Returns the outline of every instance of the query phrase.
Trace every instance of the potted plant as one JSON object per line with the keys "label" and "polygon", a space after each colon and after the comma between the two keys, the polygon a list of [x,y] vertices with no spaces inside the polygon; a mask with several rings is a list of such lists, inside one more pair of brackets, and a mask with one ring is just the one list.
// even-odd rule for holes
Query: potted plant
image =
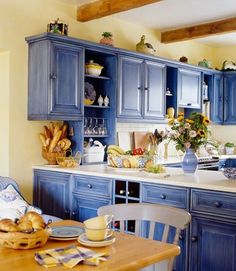
{"label": "potted plant", "polygon": [[101,37],[100,44],[102,44],[112,46],[114,46],[114,42],[112,37],[113,37],[112,33],[110,32],[103,32],[102,35],[102,39]]}
{"label": "potted plant", "polygon": [[234,149],[235,145],[233,142],[227,142],[225,145],[225,151],[227,155],[232,155],[234,153]]}

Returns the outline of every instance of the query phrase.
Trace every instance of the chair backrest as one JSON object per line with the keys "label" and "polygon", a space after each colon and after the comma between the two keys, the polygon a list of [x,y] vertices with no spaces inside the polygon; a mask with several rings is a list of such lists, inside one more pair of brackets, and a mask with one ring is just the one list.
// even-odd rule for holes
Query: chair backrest
{"label": "chair backrest", "polygon": [[[102,215],[109,214],[113,215],[113,221],[119,221],[119,228],[123,233],[126,229],[126,221],[131,220],[135,220],[135,235],[141,236],[141,226],[142,221],[150,221],[149,229],[148,238],[153,240],[155,229],[156,222],[157,223],[163,224],[164,229],[163,229],[161,238],[158,238],[163,242],[168,242],[169,235],[170,231],[170,227],[174,227],[175,231],[174,238],[172,238],[172,243],[177,245],[179,241],[179,237],[181,230],[185,229],[189,224],[191,219],[191,215],[186,211],[181,209],[157,204],[141,203],[131,203],[127,204],[119,204],[113,205],[103,206],[98,209],[98,215]],[[172,270],[173,266],[173,258],[168,265],[168,270]]]}

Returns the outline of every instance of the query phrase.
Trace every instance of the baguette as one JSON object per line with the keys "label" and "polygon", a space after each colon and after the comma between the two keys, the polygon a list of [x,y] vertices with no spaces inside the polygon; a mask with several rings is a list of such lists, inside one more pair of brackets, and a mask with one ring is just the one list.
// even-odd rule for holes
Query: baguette
{"label": "baguette", "polygon": [[60,132],[60,127],[59,123],[57,123],[54,125],[53,138],[58,132],[59,130]]}
{"label": "baguette", "polygon": [[51,132],[49,128],[45,125],[44,128],[44,133],[46,137],[47,140],[48,138],[51,139],[53,137]]}
{"label": "baguette", "polygon": [[67,124],[63,124],[62,128],[61,131],[62,129],[62,134],[60,139],[67,138],[67,133],[68,125]]}
{"label": "baguette", "polygon": [[43,147],[47,148],[45,147],[47,147],[46,138],[44,134],[40,133],[39,136],[40,139],[42,143]]}
{"label": "baguette", "polygon": [[51,133],[52,137],[54,133],[54,126],[53,122],[50,122],[49,125],[49,129]]}
{"label": "baguette", "polygon": [[61,136],[62,131],[60,130],[58,131],[57,132],[53,137],[50,143],[49,148],[49,152],[53,152],[53,151],[57,144]]}

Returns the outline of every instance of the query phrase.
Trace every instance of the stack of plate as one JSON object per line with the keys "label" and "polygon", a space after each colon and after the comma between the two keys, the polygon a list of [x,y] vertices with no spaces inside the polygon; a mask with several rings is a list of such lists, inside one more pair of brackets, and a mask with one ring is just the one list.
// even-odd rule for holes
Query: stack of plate
{"label": "stack of plate", "polygon": [[106,240],[98,241],[92,241],[87,238],[85,233],[81,234],[78,238],[78,242],[85,246],[94,247],[102,247],[110,245],[114,243],[115,241],[115,237],[113,236],[111,236],[105,239]]}

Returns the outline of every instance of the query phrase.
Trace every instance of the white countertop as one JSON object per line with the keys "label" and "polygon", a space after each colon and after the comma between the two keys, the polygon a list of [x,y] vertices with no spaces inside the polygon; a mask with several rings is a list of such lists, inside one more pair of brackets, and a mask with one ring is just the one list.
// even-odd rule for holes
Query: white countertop
{"label": "white countertop", "polygon": [[57,166],[35,166],[32,168],[36,169],[53,171],[67,173],[80,174],[84,175],[93,176],[103,177],[116,179],[146,182],[159,184],[166,185],[172,185],[176,186],[197,188],[228,192],[236,192],[236,182],[231,181],[226,178],[221,171],[217,171],[199,170],[193,175],[184,175],[182,169],[178,168],[166,168],[166,173],[157,174],[149,173],[143,171],[139,169],[119,168],[113,168],[104,164],[102,165],[83,165],[75,169],[71,169],[61,168]]}

